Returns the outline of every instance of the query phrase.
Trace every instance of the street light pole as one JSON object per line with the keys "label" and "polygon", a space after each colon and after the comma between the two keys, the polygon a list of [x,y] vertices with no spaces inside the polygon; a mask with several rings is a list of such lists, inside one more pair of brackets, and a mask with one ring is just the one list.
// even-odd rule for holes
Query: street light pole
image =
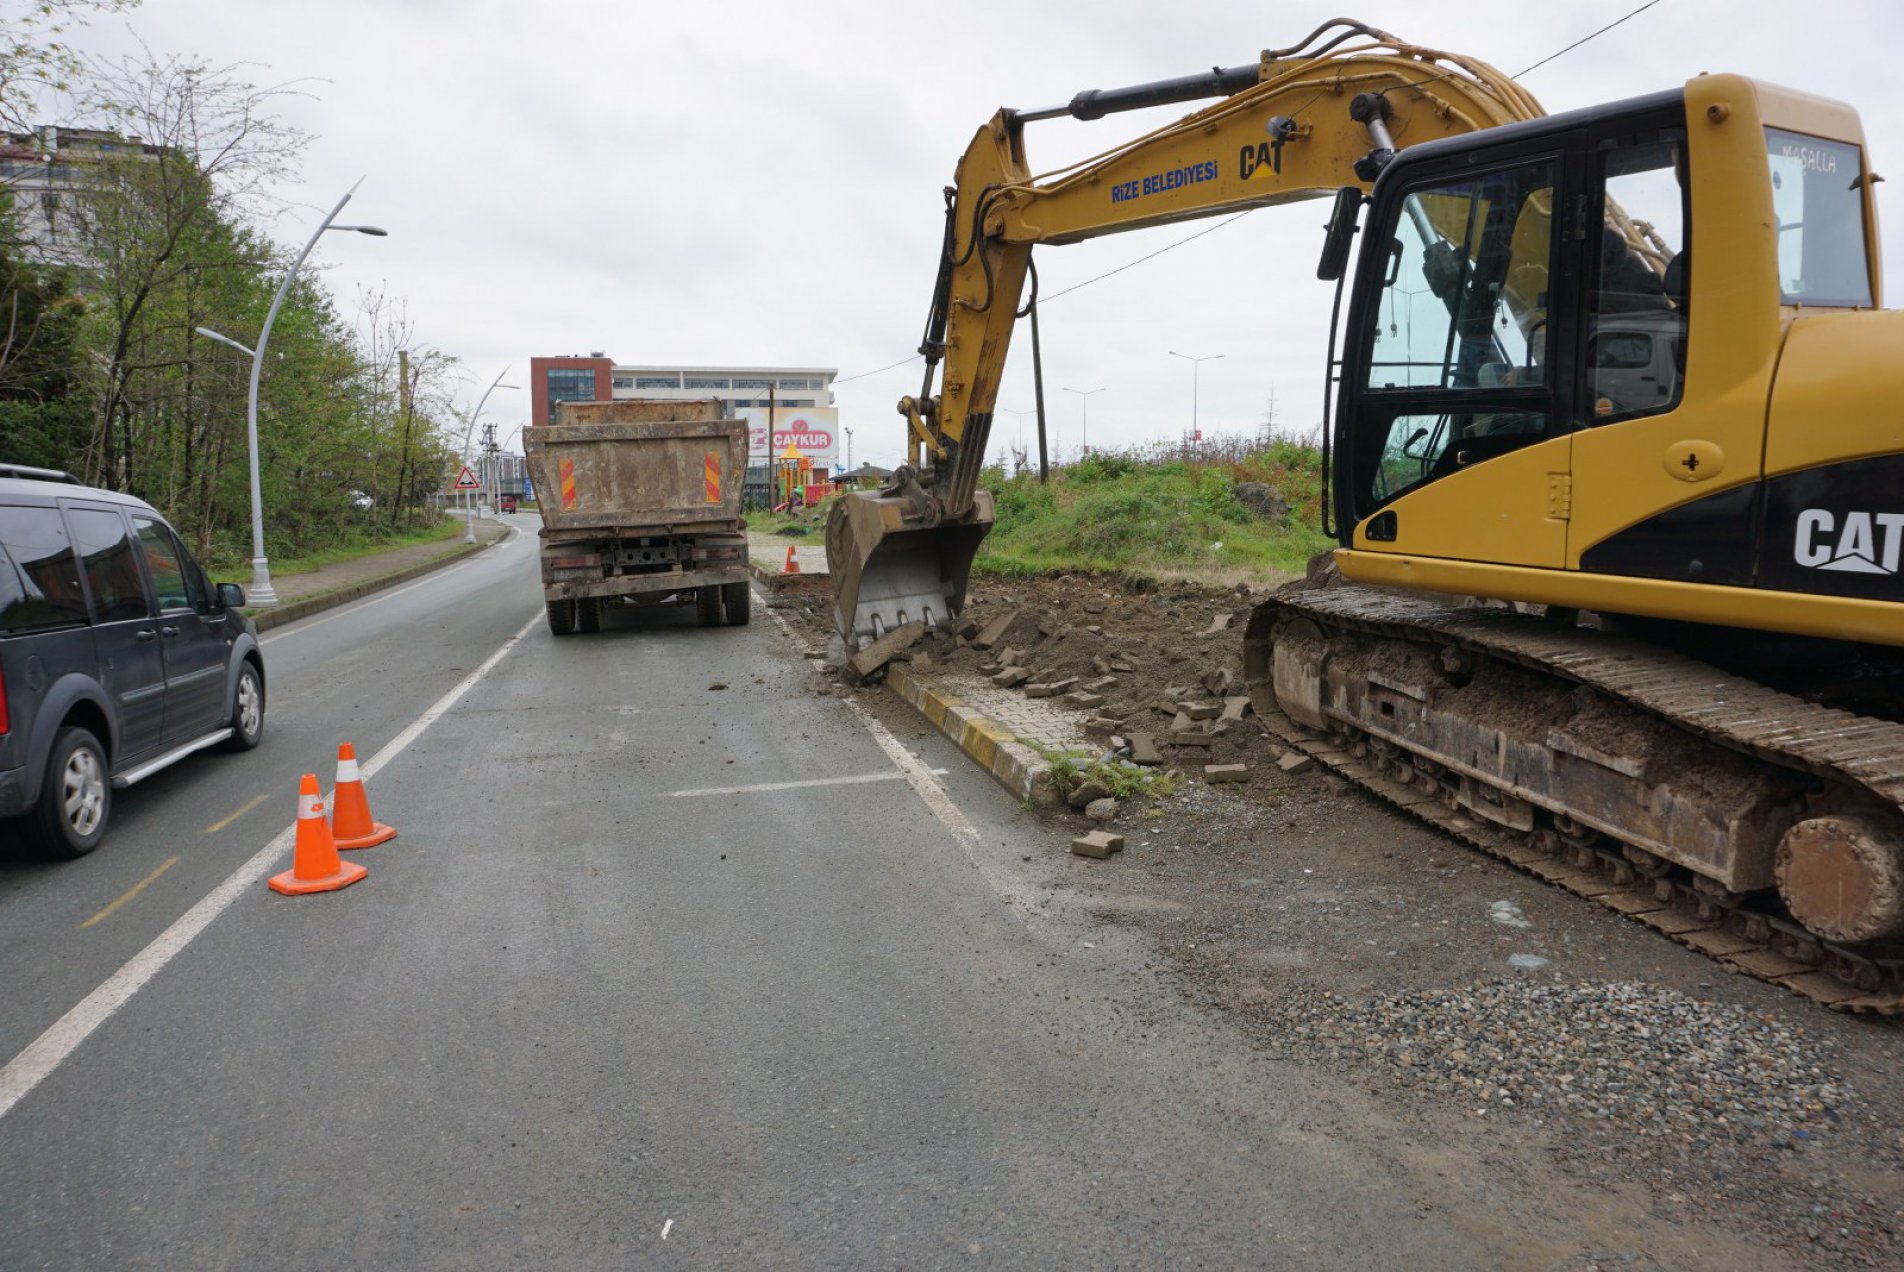
{"label": "street light pole", "polygon": [[[521,387],[501,384],[509,369],[506,365],[479,399],[475,409],[469,418],[461,448],[463,467],[468,467],[470,457],[469,452],[470,438],[488,397],[499,387],[514,390]],[[466,492],[466,543],[476,542],[473,528],[474,502]]]}
{"label": "street light pole", "polygon": [[361,177],[344,195],[314,231],[285,275],[267,313],[255,348],[249,349],[235,341],[204,328],[195,329],[201,334],[250,354],[252,361],[248,393],[248,430],[250,491],[254,556],[252,585],[247,595],[248,603],[260,606],[277,605],[278,598],[271,583],[264,541],[258,433],[258,403],[263,360],[270,333],[283,302],[300,268],[326,230],[352,231],[379,237],[388,235],[385,229],[368,225],[339,225],[332,223],[363,182]]}
{"label": "street light pole", "polygon": [[1093,394],[1106,391],[1105,387],[1088,390],[1081,390],[1067,387],[1064,391],[1071,392],[1079,395],[1081,399],[1082,417],[1082,431],[1081,454],[1088,454],[1088,397]]}
{"label": "street light pole", "polygon": [[1200,365],[1202,361],[1221,359],[1226,355],[1208,355],[1201,357],[1194,357],[1173,351],[1168,351],[1172,356],[1176,356],[1192,362],[1193,366],[1193,441],[1200,441],[1200,430],[1198,420],[1198,398]]}

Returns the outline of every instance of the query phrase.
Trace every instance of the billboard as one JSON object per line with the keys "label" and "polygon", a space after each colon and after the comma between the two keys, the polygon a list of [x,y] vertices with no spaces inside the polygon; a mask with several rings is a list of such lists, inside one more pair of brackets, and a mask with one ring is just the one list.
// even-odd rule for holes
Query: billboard
{"label": "billboard", "polygon": [[[773,410],[773,435],[771,453],[776,457],[785,454],[790,443],[816,466],[838,471],[840,450],[839,410],[833,407],[805,408],[780,407]],[[768,432],[769,408],[741,408],[736,413],[748,422],[750,435],[749,454],[751,463],[760,464],[769,453]]]}

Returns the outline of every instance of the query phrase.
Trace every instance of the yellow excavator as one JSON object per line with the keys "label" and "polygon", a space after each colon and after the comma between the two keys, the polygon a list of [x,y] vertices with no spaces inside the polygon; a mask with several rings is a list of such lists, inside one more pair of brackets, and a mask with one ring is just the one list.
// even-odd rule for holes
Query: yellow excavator
{"label": "yellow excavator", "polygon": [[[979,478],[1000,380],[1029,276],[1032,247],[1302,199],[1334,198],[1317,273],[1337,287],[1329,344],[1323,528],[1340,542],[1329,567],[1255,609],[1242,658],[1259,717],[1286,741],[1454,833],[1750,972],[1847,1011],[1904,1011],[1904,575],[1904,317],[1882,311],[1872,172],[1857,114],[1837,102],[1731,75],[1702,75],[1671,91],[1553,116],[1495,68],[1341,19],[1249,65],[1076,97],[1062,108],[999,112],[973,137],[950,188],[920,393],[901,400],[912,456],[884,491],[840,500],[827,527],[837,627],[854,647],[910,622],[943,623],[961,612],[969,567],[994,515]],[[1219,100],[1085,162],[1033,178],[1025,156],[1024,125],[1066,114],[1079,119],[1200,98]]]}

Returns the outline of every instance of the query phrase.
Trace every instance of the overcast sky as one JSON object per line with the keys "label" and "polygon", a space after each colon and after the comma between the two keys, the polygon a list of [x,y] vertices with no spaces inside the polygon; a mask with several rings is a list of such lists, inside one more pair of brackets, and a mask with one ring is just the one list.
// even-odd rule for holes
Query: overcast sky
{"label": "overcast sky", "polygon": [[[1250,62],[1343,11],[1343,2],[962,0],[954,5],[703,0],[699,3],[451,0],[150,0],[127,15],[98,19],[72,39],[81,50],[116,55],[142,39],[155,50],[250,64],[257,83],[307,81],[284,115],[316,136],[273,234],[296,246],[352,181],[367,178],[345,217],[388,226],[389,239],[329,235],[314,258],[347,312],[360,285],[405,296],[421,342],[462,359],[468,407],[501,370],[524,386],[530,356],[603,350],[621,362],[830,366],[847,379],[906,357],[919,343],[942,227],[940,190],[975,129],[999,107],[1059,104],[1075,93]],[[1319,419],[1330,289],[1313,278],[1323,204],[1265,210],[1042,308],[1048,412],[1060,451],[1077,449],[1086,388],[1091,443],[1106,446],[1179,435],[1191,417],[1192,367],[1168,351],[1224,357],[1201,364],[1199,413],[1205,431],[1255,430],[1274,391],[1281,426],[1298,430]],[[1896,54],[1904,45],[1904,7],[1888,0],[1833,0],[1805,7],[1763,0],[1666,0],[1522,80],[1551,112],[1672,87],[1703,71],[1734,71],[1847,100],[1862,113],[1876,170],[1899,175],[1878,193],[1894,236],[1904,178]],[[1473,0],[1461,6],[1362,0],[1353,15],[1417,43],[1460,51],[1515,74],[1640,4]],[[895,399],[918,388],[918,363],[838,385],[855,461],[896,462],[903,443]],[[1208,221],[1039,252],[1047,295],[1189,236]],[[1034,172],[1136,135],[1147,117],[1127,114],[1088,124],[1066,119],[1029,126],[1026,140]],[[1033,407],[1028,333],[1019,333],[999,405]],[[508,431],[528,415],[527,393],[497,392],[485,412]],[[1001,412],[992,452],[1021,427]]]}

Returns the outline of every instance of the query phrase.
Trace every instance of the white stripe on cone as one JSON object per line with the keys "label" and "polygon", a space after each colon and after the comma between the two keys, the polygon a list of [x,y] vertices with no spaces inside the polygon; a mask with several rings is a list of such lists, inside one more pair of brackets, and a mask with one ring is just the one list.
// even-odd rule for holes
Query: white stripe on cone
{"label": "white stripe on cone", "polygon": [[338,785],[361,781],[358,762],[354,759],[348,760],[339,760],[336,780]]}
{"label": "white stripe on cone", "polygon": [[297,815],[300,820],[322,817],[322,805],[319,796],[313,795],[300,794],[298,802],[298,811]]}

